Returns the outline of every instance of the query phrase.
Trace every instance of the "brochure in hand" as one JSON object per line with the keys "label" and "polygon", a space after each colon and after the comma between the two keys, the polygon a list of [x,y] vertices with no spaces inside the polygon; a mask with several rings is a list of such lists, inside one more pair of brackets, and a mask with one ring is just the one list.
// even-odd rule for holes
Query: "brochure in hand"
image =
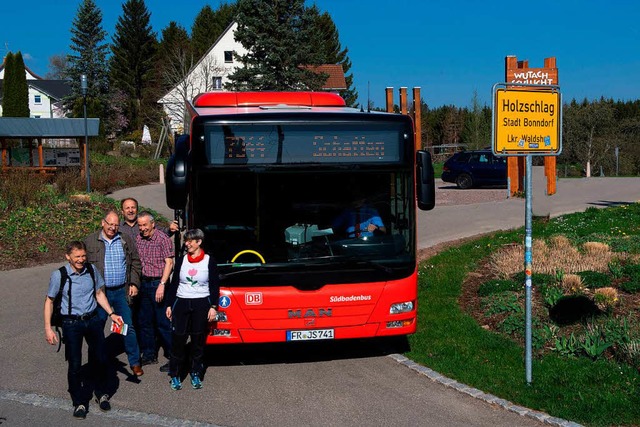
{"label": "brochure in hand", "polygon": [[113,332],[123,335],[127,335],[128,329],[128,325],[124,322],[121,326],[116,323],[117,322],[112,322],[110,330]]}

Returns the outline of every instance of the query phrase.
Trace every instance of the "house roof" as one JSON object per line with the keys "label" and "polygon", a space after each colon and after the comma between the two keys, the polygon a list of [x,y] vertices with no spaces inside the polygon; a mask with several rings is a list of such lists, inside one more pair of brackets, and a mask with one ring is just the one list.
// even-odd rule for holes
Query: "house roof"
{"label": "house roof", "polygon": [[[188,72],[184,79],[188,78],[197,68],[201,62],[205,60],[210,53],[224,37],[237,23],[233,20],[222,32],[216,40],[202,56],[191,68]],[[182,82],[178,82],[157,101],[161,104],[163,99],[164,99],[179,86],[183,83]]]}
{"label": "house roof", "polygon": [[329,75],[327,79],[322,88],[322,90],[346,90],[347,86],[342,66],[338,64],[324,64],[317,66],[308,66],[304,67],[317,73],[325,73]]}
{"label": "house roof", "polygon": [[[85,123],[83,118],[22,118],[0,117],[0,138],[73,138],[85,136]],[[98,132],[100,119],[96,118],[87,118],[87,136],[97,136]]]}
{"label": "house roof", "polygon": [[71,92],[70,82],[65,80],[28,80],[27,82],[29,86],[36,88],[43,93],[56,100],[60,100],[72,93]]}
{"label": "house roof", "polygon": [[[35,79],[41,80],[42,78],[33,72],[29,67],[25,65],[25,71],[27,72],[27,76],[30,74]],[[0,72],[5,69],[6,55],[3,59],[2,64],[0,64]]]}

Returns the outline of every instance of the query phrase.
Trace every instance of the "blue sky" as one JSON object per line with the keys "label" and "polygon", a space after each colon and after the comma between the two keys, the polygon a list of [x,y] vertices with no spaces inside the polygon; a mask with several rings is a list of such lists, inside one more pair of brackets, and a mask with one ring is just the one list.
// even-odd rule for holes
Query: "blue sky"
{"label": "blue sky", "polygon": [[[443,105],[469,106],[475,90],[481,103],[490,105],[492,84],[504,82],[504,60],[507,55],[515,55],[520,60],[529,60],[529,67],[542,67],[545,57],[556,57],[563,100],[603,97],[622,101],[640,99],[640,30],[637,21],[640,16],[640,2],[633,0],[594,1],[590,0],[560,0],[552,2],[452,0],[316,0],[317,7],[331,15],[338,29],[342,46],[348,48],[359,101],[365,105],[368,97],[379,107],[384,107],[386,87],[393,87],[396,103],[399,87],[408,87],[410,96],[412,87],[420,87],[422,97],[431,108]],[[39,75],[47,74],[50,56],[69,53],[70,29],[81,0],[36,1],[14,1],[3,4],[3,23],[0,27],[0,53],[22,51],[26,65]],[[163,0],[146,0],[153,29],[158,34],[172,19],[189,30],[197,13],[208,3],[215,10],[219,1],[184,0],[179,2]],[[103,13],[103,27],[111,41],[117,19],[122,13],[121,0],[94,0]]]}

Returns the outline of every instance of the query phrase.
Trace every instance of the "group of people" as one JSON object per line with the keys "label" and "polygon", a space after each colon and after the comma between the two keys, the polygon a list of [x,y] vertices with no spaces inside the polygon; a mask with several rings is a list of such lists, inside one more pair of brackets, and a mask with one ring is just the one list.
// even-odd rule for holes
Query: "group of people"
{"label": "group of people", "polygon": [[[181,369],[185,362],[187,339],[191,339],[191,362],[190,373],[192,388],[201,389],[204,370],[203,356],[208,324],[216,319],[219,295],[219,283],[216,260],[202,249],[204,233],[198,229],[185,231],[183,238],[186,253],[174,261],[174,248],[171,236],[180,231],[177,222],[172,222],[168,228],[156,227],[154,216],[147,211],[138,213],[138,202],[131,197],[121,201],[122,221],[115,210],[107,211],[101,221],[101,228],[81,241],[71,241],[65,250],[67,279],[63,281],[61,269],[52,271],[44,306],[45,340],[51,344],[57,344],[58,338],[50,323],[56,294],[62,288],[62,332],[68,369],[67,374],[68,388],[73,404],[73,417],[85,419],[92,392],[101,411],[111,410],[109,383],[115,370],[107,355],[116,352],[108,350],[104,332],[108,318],[123,331],[124,347],[132,373],[138,377],[145,375],[142,366],[158,363],[158,349],[162,348],[169,361],[160,367],[160,371],[169,373],[171,390],[181,390]],[[88,347],[89,376],[82,376],[82,346],[84,340]]]}

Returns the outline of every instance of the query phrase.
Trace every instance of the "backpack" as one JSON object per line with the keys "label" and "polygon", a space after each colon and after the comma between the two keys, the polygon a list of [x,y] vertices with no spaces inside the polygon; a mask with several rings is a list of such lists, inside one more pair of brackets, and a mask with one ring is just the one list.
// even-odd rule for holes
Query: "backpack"
{"label": "backpack", "polygon": [[[59,268],[61,278],[60,281],[60,286],[53,302],[53,309],[51,317],[51,326],[55,328],[56,333],[58,334],[59,340],[57,352],[59,352],[64,338],[62,334],[62,330],[63,316],[61,307],[62,299],[62,292],[66,281],[69,281],[68,294],[68,315],[71,315],[71,288],[72,282],[66,270],[66,265]],[[93,266],[87,262],[86,267],[92,279],[94,286],[93,294],[95,299],[95,276]]]}

